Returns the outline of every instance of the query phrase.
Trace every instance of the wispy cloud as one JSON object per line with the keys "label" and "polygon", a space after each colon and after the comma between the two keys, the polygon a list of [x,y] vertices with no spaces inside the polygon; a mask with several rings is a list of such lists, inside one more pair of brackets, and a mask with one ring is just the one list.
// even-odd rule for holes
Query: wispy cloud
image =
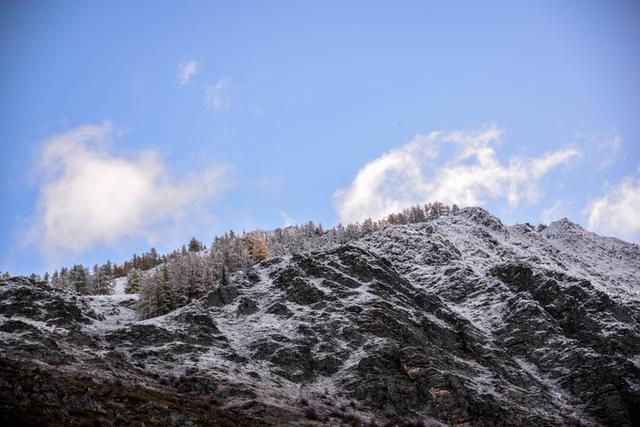
{"label": "wispy cloud", "polygon": [[59,251],[82,252],[100,244],[113,244],[123,237],[140,235],[149,236],[155,232],[154,226],[177,221],[212,199],[224,186],[225,167],[211,167],[180,180],[173,179],[155,151],[148,150],[140,153],[134,158],[128,158],[109,152],[107,142],[115,133],[110,123],[83,125],[66,133],[54,136],[45,142],[37,168],[41,181],[37,216],[30,235],[50,255]]}
{"label": "wispy cloud", "polygon": [[543,209],[540,217],[541,223],[545,224],[549,224],[552,222],[562,218],[566,214],[564,214],[566,207],[566,203],[561,200],[556,200],[552,205],[548,207]]}
{"label": "wispy cloud", "polygon": [[614,162],[619,153],[622,143],[622,139],[618,132],[615,129],[597,141],[597,152],[600,158],[598,165],[598,169],[605,169],[611,166]]}
{"label": "wispy cloud", "polygon": [[285,227],[296,225],[297,222],[291,217],[283,210],[279,210],[279,214],[282,220]]}
{"label": "wispy cloud", "polygon": [[597,170],[602,171],[612,166],[620,158],[622,143],[622,138],[617,129],[613,128],[607,131],[592,131],[582,130],[575,133],[572,138],[575,145],[582,147],[588,160]]}
{"label": "wispy cloud", "polygon": [[197,74],[199,66],[199,62],[195,60],[188,60],[190,61],[181,62],[178,66],[178,80],[180,85],[186,85],[191,79],[191,78]]}
{"label": "wispy cloud", "polygon": [[627,176],[618,184],[607,187],[603,196],[592,201],[587,205],[585,212],[588,217],[588,225],[590,229],[603,234],[608,234],[625,239],[638,241],[640,237],[640,168],[634,176]]}
{"label": "wispy cloud", "polygon": [[[486,126],[480,130],[471,132],[459,131],[449,132],[439,131],[417,136],[410,142],[373,160],[360,169],[350,186],[334,193],[334,204],[341,221],[346,223],[361,220],[368,217],[379,218],[413,204],[437,200],[448,203],[455,203],[462,206],[482,205],[486,199],[504,198],[510,207],[516,206],[523,200],[529,203],[536,203],[543,193],[538,182],[553,169],[568,162],[581,154],[578,150],[570,147],[550,152],[535,158],[514,157],[504,164],[499,161],[494,145],[501,141],[504,132],[495,126]],[[450,159],[440,159],[444,146],[453,147],[453,154]]]}
{"label": "wispy cloud", "polygon": [[231,77],[226,77],[213,84],[209,84],[205,86],[205,95],[207,103],[212,109],[216,111],[220,111],[228,107],[230,100],[226,92],[227,89],[231,81]]}

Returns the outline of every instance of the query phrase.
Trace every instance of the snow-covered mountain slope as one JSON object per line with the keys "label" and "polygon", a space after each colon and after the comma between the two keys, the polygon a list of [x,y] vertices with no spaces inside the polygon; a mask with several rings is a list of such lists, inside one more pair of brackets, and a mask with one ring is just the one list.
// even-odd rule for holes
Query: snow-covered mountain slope
{"label": "snow-covered mountain slope", "polygon": [[113,280],[113,294],[118,295],[123,295],[125,294],[125,290],[127,279],[126,275],[125,277],[120,277]]}
{"label": "snow-covered mountain slope", "polygon": [[137,322],[132,313],[135,296],[80,297],[15,278],[0,285],[0,420],[21,424],[82,424],[92,420],[102,424],[153,425],[359,425],[374,423],[475,426],[492,425],[640,425],[640,247],[619,240],[599,237],[564,219],[538,231],[529,225],[506,226],[481,208],[470,208],[432,222],[389,227],[350,244],[326,250],[266,260],[245,274],[234,275],[229,285],[213,289],[206,297],[161,317]]}

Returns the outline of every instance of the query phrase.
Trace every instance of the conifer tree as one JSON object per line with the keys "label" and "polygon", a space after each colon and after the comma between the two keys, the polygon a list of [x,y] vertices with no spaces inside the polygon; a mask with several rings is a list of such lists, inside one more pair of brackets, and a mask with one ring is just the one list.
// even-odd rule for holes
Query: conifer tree
{"label": "conifer tree", "polygon": [[203,250],[203,244],[194,237],[192,237],[188,245],[188,248],[189,252],[198,252],[202,250]]}
{"label": "conifer tree", "polygon": [[173,298],[172,294],[170,276],[168,266],[165,262],[162,267],[160,279],[161,285],[162,303],[160,307],[160,311],[164,314],[170,312],[173,308]]}
{"label": "conifer tree", "polygon": [[160,283],[160,278],[156,271],[154,273],[144,276],[141,280],[139,291],[139,298],[137,304],[138,311],[143,318],[149,318],[157,316],[161,314],[161,305],[163,308],[162,299],[162,293]]}
{"label": "conifer tree", "polygon": [[69,273],[69,269],[66,267],[62,267],[58,276],[58,279],[56,285],[57,287],[65,289],[71,289],[70,282]]}
{"label": "conifer tree", "polygon": [[128,294],[134,293],[138,293],[140,285],[140,279],[141,281],[140,272],[136,269],[132,269],[127,276],[127,282],[125,288],[125,293]]}
{"label": "conifer tree", "polygon": [[211,286],[207,281],[207,266],[205,261],[198,253],[186,252],[175,257],[169,263],[169,272],[173,298],[173,304],[177,307],[182,306],[187,304],[191,301],[204,295],[207,288]]}
{"label": "conifer tree", "polygon": [[78,264],[73,266],[69,273],[69,284],[70,288],[80,294],[86,295],[90,293],[90,287],[89,280],[86,268],[83,266]]}
{"label": "conifer tree", "polygon": [[92,278],[92,293],[100,295],[107,295],[113,292],[112,276],[108,273],[109,269],[106,265],[100,266],[94,266],[94,270]]}

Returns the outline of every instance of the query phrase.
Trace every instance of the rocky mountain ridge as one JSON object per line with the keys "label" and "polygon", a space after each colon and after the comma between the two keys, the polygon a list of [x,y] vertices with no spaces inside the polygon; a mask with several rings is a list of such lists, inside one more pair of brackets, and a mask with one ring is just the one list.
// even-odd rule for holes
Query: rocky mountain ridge
{"label": "rocky mountain ridge", "polygon": [[450,425],[462,426],[503,425],[640,425],[640,246],[595,235],[565,219],[537,229],[527,224],[507,227],[482,208],[465,208],[453,215],[422,223],[392,226],[336,248],[265,260],[247,272],[231,276],[229,284],[212,290],[206,297],[161,317],[139,321],[134,314],[135,295],[82,297],[16,277],[0,284],[0,420],[16,425],[82,425],[92,423],[100,425]]}

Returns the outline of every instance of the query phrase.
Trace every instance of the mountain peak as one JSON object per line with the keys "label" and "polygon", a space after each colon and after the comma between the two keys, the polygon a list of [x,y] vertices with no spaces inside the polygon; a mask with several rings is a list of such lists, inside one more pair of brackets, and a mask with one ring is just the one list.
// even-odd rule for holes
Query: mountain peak
{"label": "mountain peak", "polygon": [[[0,283],[0,393],[6,397],[0,405],[0,419],[22,423],[80,422],[88,412],[99,422],[125,418],[129,424],[152,423],[178,425],[360,425],[371,423],[447,425],[637,425],[640,421],[640,276],[640,259],[630,244],[620,243],[613,250],[606,239],[589,232],[585,241],[582,228],[563,218],[540,233],[519,226],[508,227],[483,208],[465,208],[446,216],[420,222],[385,227],[350,241],[269,258],[224,276],[224,280],[176,310],[143,321],[135,315],[138,294],[82,296],[17,278]],[[189,269],[210,258],[186,254]],[[314,239],[322,239],[316,230],[309,230]]]}
{"label": "mountain peak", "polygon": [[492,214],[484,208],[480,207],[467,207],[459,210],[456,215],[469,219],[480,225],[487,227],[495,231],[504,231],[505,227],[501,220]]}

